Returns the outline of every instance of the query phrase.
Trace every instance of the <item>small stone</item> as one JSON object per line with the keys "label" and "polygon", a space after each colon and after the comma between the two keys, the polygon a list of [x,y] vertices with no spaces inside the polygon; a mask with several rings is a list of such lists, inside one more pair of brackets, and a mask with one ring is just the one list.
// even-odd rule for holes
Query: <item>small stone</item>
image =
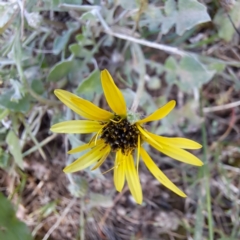
{"label": "small stone", "polygon": [[117,209],[118,216],[119,215],[123,216],[126,215],[126,211],[123,207],[119,206]]}

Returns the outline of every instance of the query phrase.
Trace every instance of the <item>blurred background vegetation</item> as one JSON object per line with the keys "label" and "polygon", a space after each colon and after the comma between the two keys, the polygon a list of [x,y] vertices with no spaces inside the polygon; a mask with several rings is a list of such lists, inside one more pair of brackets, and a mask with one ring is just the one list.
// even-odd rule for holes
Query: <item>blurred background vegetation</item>
{"label": "blurred background vegetation", "polygon": [[[87,239],[91,240],[106,239],[137,239],[141,240],[176,239],[202,240],[207,239],[236,240],[240,239],[240,126],[240,36],[237,32],[240,25],[240,1],[228,0],[177,0],[150,1],[142,0],[0,0],[0,194],[0,240],[52,239],[57,240]],[[177,106],[170,115],[159,123],[153,123],[148,127],[155,133],[167,136],[187,137],[203,144],[203,150],[194,152],[205,164],[201,169],[176,162],[156,152],[149,147],[150,154],[169,178],[187,194],[189,198],[183,199],[161,186],[141,164],[139,173],[143,188],[144,202],[141,206],[136,204],[125,187],[122,193],[115,193],[111,172],[102,175],[100,171],[82,171],[78,173],[66,175],[62,173],[63,167],[74,160],[78,155],[66,155],[69,149],[89,140],[88,136],[52,134],[48,129],[52,124],[60,121],[80,118],[56,99],[52,91],[57,88],[66,89],[107,109],[106,101],[102,96],[99,74],[104,67],[108,69],[123,92],[129,107],[137,94],[141,93],[138,111],[143,114],[149,114],[172,98],[177,101]],[[104,171],[112,167],[113,158],[110,157],[100,170]]]}

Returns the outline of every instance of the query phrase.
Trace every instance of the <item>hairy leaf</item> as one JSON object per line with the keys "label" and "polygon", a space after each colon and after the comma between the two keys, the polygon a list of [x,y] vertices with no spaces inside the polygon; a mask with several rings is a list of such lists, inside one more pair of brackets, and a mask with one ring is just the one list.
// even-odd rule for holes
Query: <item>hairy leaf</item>
{"label": "hairy leaf", "polygon": [[26,225],[22,222],[17,219],[16,216],[15,212],[9,200],[3,196],[3,195],[0,191],[0,210],[1,208],[0,215],[0,239],[5,240],[18,240],[22,239],[26,240],[30,240],[33,238],[32,237]]}

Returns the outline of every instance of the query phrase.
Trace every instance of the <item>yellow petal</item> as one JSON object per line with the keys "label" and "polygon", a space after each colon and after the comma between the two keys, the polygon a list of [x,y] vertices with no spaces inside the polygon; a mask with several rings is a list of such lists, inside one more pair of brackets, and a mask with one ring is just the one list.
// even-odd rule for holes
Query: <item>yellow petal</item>
{"label": "yellow petal", "polygon": [[148,143],[159,151],[168,156],[176,160],[189,164],[197,166],[202,166],[203,164],[203,162],[192,154],[182,149],[172,146],[164,145],[160,145],[162,146],[160,149],[159,145],[156,145],[155,142],[151,141],[151,139],[146,139],[146,140]]}
{"label": "yellow petal", "polygon": [[100,144],[94,148],[87,153],[82,156],[72,163],[63,169],[63,170],[65,173],[69,173],[79,171],[84,169],[88,167],[100,159],[109,151],[109,147],[104,145],[105,144]]}
{"label": "yellow petal", "polygon": [[186,197],[185,193],[182,192],[176,185],[171,182],[168,178],[158,167],[150,157],[146,151],[141,147],[140,152],[142,158],[145,164],[149,170],[159,182],[163,184],[166,187],[177,194],[182,197]]}
{"label": "yellow petal", "polygon": [[68,154],[72,154],[80,152],[88,149],[94,146],[96,144],[94,142],[90,144],[89,143],[82,145],[72,149],[67,152]]}
{"label": "yellow petal", "polygon": [[137,124],[137,127],[141,134],[142,134],[142,138],[143,136],[145,140],[146,138],[146,142],[148,138],[149,140],[150,141],[154,143],[159,146],[160,149],[161,147],[160,143],[159,143],[151,137],[149,132],[141,127],[141,126]]}
{"label": "yellow petal", "polygon": [[115,160],[114,177],[114,184],[117,191],[121,192],[125,182],[125,155],[122,154],[121,150],[120,150],[118,151],[117,151]]}
{"label": "yellow petal", "polygon": [[104,121],[110,119],[113,115],[113,114],[100,108],[96,106],[90,102],[79,97],[67,91],[59,89],[58,89],[54,91],[55,94],[59,99],[61,101],[67,106],[75,112],[81,116],[87,119],[93,120]]}
{"label": "yellow petal", "polygon": [[128,183],[129,189],[132,195],[137,203],[140,204],[142,203],[142,191],[138,174],[137,173],[136,169],[134,165],[134,161],[132,155],[130,154],[131,155],[127,156],[125,161],[126,167],[126,178]]}
{"label": "yellow petal", "polygon": [[198,149],[202,148],[202,145],[196,142],[189,139],[183,138],[177,138],[179,137],[172,138],[164,137],[153,134],[149,132],[147,133],[156,141],[161,145],[162,144],[173,146],[180,148],[187,149]]}
{"label": "yellow petal", "polygon": [[95,146],[96,144],[96,146],[103,143],[104,141],[101,139],[100,139],[95,143],[96,142],[92,142],[85,144],[82,145],[72,149],[67,152],[68,154],[72,154],[80,152],[88,149]]}
{"label": "yellow petal", "polygon": [[102,127],[102,126],[99,122],[84,120],[70,120],[72,121],[67,121],[59,123],[56,124],[52,126],[50,130],[53,132],[60,133],[89,133],[98,132]]}
{"label": "yellow petal", "polygon": [[102,156],[102,157],[92,169],[91,168],[92,171],[98,168],[103,164],[110,152],[111,149],[108,145],[108,150],[105,155]]}
{"label": "yellow petal", "polygon": [[125,101],[123,95],[116,85],[115,84],[109,72],[106,69],[101,72],[101,80],[104,93],[105,96],[108,103],[108,104],[114,113],[121,116],[126,116],[127,112],[127,109]]}
{"label": "yellow petal", "polygon": [[162,107],[157,110],[153,113],[147,117],[143,119],[138,121],[137,123],[143,123],[159,120],[165,117],[171,112],[174,107],[175,107],[176,103],[174,100],[172,100],[170,101]]}
{"label": "yellow petal", "polygon": [[105,110],[100,108],[88,101],[78,97],[72,97],[71,99],[74,104],[75,104],[81,108],[81,110],[88,114],[88,119],[100,121],[107,121],[112,118],[113,118],[114,115],[111,113]]}

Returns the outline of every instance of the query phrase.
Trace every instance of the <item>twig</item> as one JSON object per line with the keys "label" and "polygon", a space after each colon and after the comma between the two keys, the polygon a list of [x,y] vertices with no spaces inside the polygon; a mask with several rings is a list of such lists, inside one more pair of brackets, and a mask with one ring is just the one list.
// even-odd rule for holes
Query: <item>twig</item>
{"label": "twig", "polygon": [[32,231],[31,235],[34,237],[35,237],[35,236],[40,229],[49,221],[50,221],[55,218],[55,216],[51,216],[43,220],[37,225],[35,227]]}
{"label": "twig", "polygon": [[44,98],[36,93],[37,92],[34,92],[28,84],[28,83],[25,82],[25,85],[27,90],[31,96],[40,102],[40,103],[45,104],[49,106],[58,106],[62,103],[54,100],[51,100]]}
{"label": "twig", "polygon": [[99,10],[101,10],[96,8],[91,12],[97,16],[104,29],[103,31],[107,34],[122,39],[132,42],[133,42],[149,47],[165,51],[169,53],[176,54],[176,55],[185,56],[190,54],[185,51],[179,50],[178,48],[172,47],[165,45],[151,42],[146,40],[134,38],[134,37],[129,36],[119,33],[114,33],[103,18],[99,11]]}
{"label": "twig", "polygon": [[98,11],[100,8],[100,7],[96,5],[90,6],[92,5],[78,5],[70,4],[62,3],[64,4],[59,4],[58,7],[59,8],[63,10],[67,10],[70,11],[68,10],[81,11],[89,11],[97,9]]}
{"label": "twig", "polygon": [[235,24],[232,19],[231,15],[229,13],[234,6],[235,2],[235,0],[220,0],[219,2],[221,6],[224,10],[226,14],[234,29],[240,37],[240,32],[237,28]]}
{"label": "twig", "polygon": [[240,169],[239,168],[228,165],[222,163],[218,163],[219,167],[220,165],[221,167],[231,171],[233,171],[239,174],[240,174]]}
{"label": "twig", "polygon": [[229,13],[227,12],[226,11],[227,17],[228,15],[229,20],[231,23],[234,29],[240,37],[240,32],[235,25]]}
{"label": "twig", "polygon": [[31,138],[35,145],[35,146],[44,160],[46,160],[47,159],[45,154],[39,143],[34,135],[31,130],[29,126],[26,122],[24,117],[21,117],[21,120],[26,130],[26,131]]}
{"label": "twig", "polygon": [[25,152],[23,153],[23,157],[25,157],[38,149],[38,147],[41,147],[45,145],[57,137],[57,134],[54,134],[48,137],[38,144],[38,146],[36,146],[36,145],[31,148]]}
{"label": "twig", "polygon": [[230,120],[229,125],[227,129],[224,133],[224,134],[219,137],[218,142],[221,142],[222,141],[228,136],[232,129],[236,121],[236,117],[234,109],[232,109],[231,119]]}
{"label": "twig", "polygon": [[41,240],[47,240],[54,231],[60,224],[61,222],[65,217],[69,211],[73,206],[76,202],[76,198],[72,199],[70,203],[68,205],[64,210],[62,214],[55,223],[48,231],[45,235],[43,239]]}
{"label": "twig", "polygon": [[105,31],[111,32],[111,30],[109,26],[108,26],[106,22],[102,17],[99,11],[99,9],[94,9],[93,8],[92,13],[97,16],[99,20],[103,27],[104,27]]}
{"label": "twig", "polygon": [[240,106],[240,101],[235,101],[237,102],[234,102],[227,104],[219,106],[209,107],[203,108],[203,112],[206,113],[218,111],[229,109]]}
{"label": "twig", "polygon": [[115,33],[111,31],[106,31],[105,29],[105,33],[106,33],[112,36],[122,39],[132,42],[134,42],[148,47],[157,49],[162,50],[169,53],[178,55],[182,56],[186,56],[190,54],[185,51],[180,50],[177,48],[165,45],[156,43],[141,39],[139,39],[129,36],[119,33]]}
{"label": "twig", "polygon": [[175,54],[183,57],[184,56],[196,56],[200,58],[202,58],[209,61],[216,61],[220,63],[223,63],[228,65],[239,66],[239,62],[232,62],[224,61],[217,59],[209,57],[203,56],[199,56],[198,54],[189,52],[187,51],[180,50],[177,48],[165,45],[152,42],[145,40],[139,39],[129,36],[119,33],[114,33],[110,27],[108,25],[99,12],[97,13],[93,12],[95,11],[99,11],[99,9],[95,8],[92,13],[96,15],[99,18],[100,24],[101,22],[103,29],[104,27],[103,32],[112,36],[122,39],[132,42],[134,42],[148,47],[158,49],[167,52],[171,54]]}
{"label": "twig", "polygon": [[[219,142],[222,142],[229,134],[233,128],[236,121],[236,117],[234,109],[232,109],[232,112],[230,122],[228,123],[228,127],[226,131],[225,131],[223,135],[220,136],[216,142],[213,142],[210,148],[211,152],[212,151],[215,149]],[[239,136],[239,133],[238,134]]]}

